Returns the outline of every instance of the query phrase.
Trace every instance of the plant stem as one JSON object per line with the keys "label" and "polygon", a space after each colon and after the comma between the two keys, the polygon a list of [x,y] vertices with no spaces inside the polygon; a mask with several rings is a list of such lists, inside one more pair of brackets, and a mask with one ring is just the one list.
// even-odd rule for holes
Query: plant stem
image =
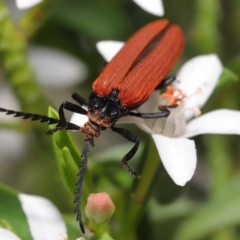
{"label": "plant stem", "polygon": [[41,113],[47,112],[47,104],[45,99],[42,93],[40,88],[37,83],[33,72],[29,65],[26,53],[26,45],[25,41],[19,33],[13,23],[9,15],[8,11],[1,0],[0,1],[0,57],[5,77],[19,101],[23,110],[23,111],[36,112],[36,110]]}
{"label": "plant stem", "polygon": [[156,154],[156,150],[154,145],[152,141],[151,142],[148,146],[148,151],[147,158],[144,162],[143,169],[141,174],[141,178],[138,183],[132,195],[133,196],[128,208],[128,211],[126,211],[127,215],[124,220],[123,227],[123,236],[127,236],[124,234],[131,234],[132,230],[132,229],[136,229],[136,227],[139,221],[140,221],[147,202],[149,198],[151,190],[153,189],[154,184],[154,180],[156,176],[156,172],[158,171],[160,162],[159,159]]}

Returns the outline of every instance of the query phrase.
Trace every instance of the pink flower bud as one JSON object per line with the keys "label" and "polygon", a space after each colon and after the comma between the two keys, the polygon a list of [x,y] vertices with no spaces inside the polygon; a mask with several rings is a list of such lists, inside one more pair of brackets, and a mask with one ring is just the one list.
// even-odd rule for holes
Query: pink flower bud
{"label": "pink flower bud", "polygon": [[115,206],[108,194],[105,192],[101,192],[103,193],[90,194],[88,198],[87,203],[85,210],[86,215],[89,219],[89,220],[94,222],[97,224],[102,224],[108,222],[110,219],[115,210]]}

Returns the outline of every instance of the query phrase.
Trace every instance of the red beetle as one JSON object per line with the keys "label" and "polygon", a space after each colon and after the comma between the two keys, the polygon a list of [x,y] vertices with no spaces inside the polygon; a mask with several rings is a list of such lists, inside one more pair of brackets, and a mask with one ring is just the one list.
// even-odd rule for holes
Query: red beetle
{"label": "red beetle", "polygon": [[[128,162],[135,154],[139,145],[140,138],[128,130],[121,128],[115,127],[116,122],[122,117],[127,116],[131,116],[143,118],[158,118],[167,117],[170,113],[168,108],[173,106],[159,106],[160,111],[153,113],[138,113],[134,111],[146,101],[153,91],[167,85],[176,79],[172,77],[165,78],[179,57],[184,47],[184,37],[180,28],[176,25],[170,25],[168,21],[164,19],[152,22],[143,27],[130,37],[123,47],[107,65],[98,78],[94,81],[91,92],[87,101],[77,94],[73,93],[72,97],[79,105],[68,102],[64,102],[60,105],[59,112],[59,119],[56,119],[40,115],[9,110],[0,108],[0,112],[6,112],[6,114],[14,114],[14,117],[23,117],[24,119],[39,120],[42,122],[48,122],[48,124],[57,124],[54,128],[48,131],[48,135],[60,130],[77,130],[86,134],[85,145],[82,154],[83,159],[80,166],[79,178],[77,182],[76,196],[75,200],[76,206],[75,210],[80,227],[83,233],[85,232],[82,220],[81,221],[80,198],[84,175],[86,170],[87,162],[90,149],[90,145],[94,146],[94,137],[98,137],[101,131],[110,128],[128,140],[134,143],[133,148],[123,157],[122,162],[124,166],[134,178],[140,177],[131,167]],[[64,114],[63,109],[88,116],[89,121],[82,127],[81,127],[67,121]],[[88,105],[88,111],[81,107],[83,105]]]}

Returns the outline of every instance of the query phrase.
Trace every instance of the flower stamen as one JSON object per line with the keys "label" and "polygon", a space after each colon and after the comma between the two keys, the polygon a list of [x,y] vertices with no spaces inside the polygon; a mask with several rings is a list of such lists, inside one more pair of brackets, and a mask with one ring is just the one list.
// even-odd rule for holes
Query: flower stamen
{"label": "flower stamen", "polygon": [[193,112],[194,112],[194,116],[197,117],[199,117],[201,114],[201,110],[197,107],[196,106],[192,108]]}
{"label": "flower stamen", "polygon": [[[201,114],[201,112],[199,108],[200,107],[194,106],[190,108],[185,108],[185,110],[189,110],[193,111],[194,115],[195,118],[200,116]],[[195,92],[187,96],[188,99],[198,94],[201,94],[202,92],[202,88],[199,87],[195,89]]]}
{"label": "flower stamen", "polygon": [[193,97],[194,96],[198,94],[201,94],[202,92],[202,88],[198,87],[198,89],[197,87],[193,93],[188,95],[187,98]]}
{"label": "flower stamen", "polygon": [[196,106],[195,106],[191,108],[185,108],[185,110],[189,110],[193,111],[194,115],[195,118],[200,116],[201,114],[201,110]]}
{"label": "flower stamen", "polygon": [[182,90],[174,90],[172,86],[167,86],[166,88],[166,92],[162,94],[161,95],[162,98],[164,98],[168,99],[169,103],[169,105],[179,105],[182,101],[183,99],[187,97],[186,94],[183,93]]}

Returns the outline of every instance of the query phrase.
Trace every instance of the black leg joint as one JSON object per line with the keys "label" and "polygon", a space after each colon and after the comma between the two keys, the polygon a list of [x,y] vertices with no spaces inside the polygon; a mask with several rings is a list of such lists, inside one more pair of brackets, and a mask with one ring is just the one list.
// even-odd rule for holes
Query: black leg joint
{"label": "black leg joint", "polygon": [[157,118],[165,118],[169,116],[170,112],[167,108],[162,108],[158,110],[161,110],[161,112],[151,113],[140,113],[132,112],[128,112],[128,115],[131,116],[142,118],[150,119]]}
{"label": "black leg joint", "polygon": [[87,100],[82,97],[78,94],[74,92],[72,95],[72,97],[76,102],[82,106],[83,105],[84,105],[88,106],[89,104]]}
{"label": "black leg joint", "polygon": [[128,130],[121,128],[112,127],[111,129],[115,132],[119,133],[122,136],[128,140],[134,143],[136,143],[135,144],[131,150],[123,157],[122,162],[123,166],[127,169],[131,176],[132,176],[139,179],[140,177],[141,176],[137,174],[128,163],[128,161],[132,159],[133,155],[134,156],[138,149],[139,145],[140,138],[139,137]]}
{"label": "black leg joint", "polygon": [[59,108],[59,116],[60,120],[56,127],[52,129],[51,129],[46,133],[49,135],[54,133],[59,130],[79,130],[80,128],[80,127],[76,125],[66,121],[66,118],[64,113],[64,109],[65,109],[69,111],[85,115],[87,114],[87,111],[83,108],[82,107],[66,101],[62,103]]}
{"label": "black leg joint", "polygon": [[59,112],[60,119],[62,120],[61,117],[62,114],[64,117],[63,110],[64,109],[65,109],[71,112],[78,113],[83,115],[87,115],[87,110],[86,110],[80,106],[77,105],[66,101],[64,102],[60,105]]}

